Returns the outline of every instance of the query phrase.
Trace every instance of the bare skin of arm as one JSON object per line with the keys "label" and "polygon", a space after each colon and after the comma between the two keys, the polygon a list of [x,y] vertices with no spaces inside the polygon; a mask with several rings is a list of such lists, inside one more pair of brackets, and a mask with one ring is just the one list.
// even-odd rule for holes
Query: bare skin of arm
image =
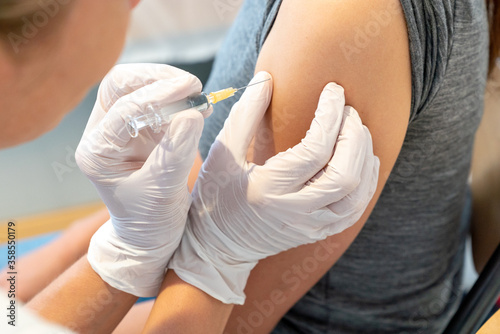
{"label": "bare skin of arm", "polygon": [[485,96],[485,108],[481,124],[476,135],[472,165],[472,181],[471,186],[473,198],[473,209],[471,229],[474,263],[477,271],[481,272],[494,251],[500,242],[500,157],[497,150],[500,145],[500,136],[496,125],[500,123],[500,69],[496,68],[492,79],[488,84]]}
{"label": "bare skin of arm", "polygon": [[165,278],[159,295],[156,300],[152,311],[148,318],[144,333],[170,333],[174,334],[202,333],[213,334],[222,333],[225,325],[231,313],[233,305],[223,303],[195,287],[183,281],[177,276],[173,270],[169,270]]}
{"label": "bare skin of arm", "polygon": [[45,289],[31,300],[27,306],[44,318],[52,322],[60,324],[80,333],[109,333],[113,330],[136,301],[136,297],[111,287],[98,276],[90,266],[84,256]]}
{"label": "bare skin of arm", "polygon": [[[45,245],[39,249],[22,257],[18,262],[18,270],[24,274],[19,276],[19,289],[16,296],[21,301],[26,302],[30,300],[47,286],[86,253],[88,248],[91,237],[100,226],[110,218],[107,209],[102,209],[87,217],[76,221],[55,240]],[[5,281],[0,283],[4,285]]]}
{"label": "bare skin of arm", "polygon": [[[109,333],[114,330],[136,301],[137,297],[111,287],[98,276],[90,266],[85,256],[72,266],[40,293],[31,300],[27,307],[47,320],[67,327],[79,333]],[[179,279],[174,271],[168,271],[147,323],[143,333],[201,333],[214,334],[221,333],[231,313],[233,305],[223,303]],[[139,332],[139,327],[134,324],[124,332],[128,333]],[[141,320],[135,321],[144,324]]]}
{"label": "bare skin of arm", "polygon": [[[370,129],[374,143],[374,151],[381,161],[380,178],[375,196],[360,220],[352,227],[319,243],[306,245],[279,254],[261,261],[251,273],[246,290],[247,299],[244,306],[235,306],[226,328],[227,333],[237,333],[243,321],[249,324],[249,315],[254,311],[261,313],[255,305],[267,300],[272,309],[259,326],[252,322],[253,333],[269,333],[281,318],[335,263],[349,246],[362,228],[376,203],[400,151],[408,124],[411,101],[411,72],[408,39],[405,20],[399,1],[368,1],[360,0],[338,1],[311,1],[289,0],[283,2],[277,18],[259,56],[256,71],[263,70],[270,72],[274,80],[274,91],[270,109],[254,144],[254,162],[261,163],[271,156],[298,143],[309,127],[322,88],[332,80],[345,88],[347,104],[352,105],[359,113],[364,124]],[[376,25],[378,34],[372,33],[363,45],[356,43],[356,31],[366,31]],[[316,260],[317,270],[305,272],[302,267],[304,260],[311,257]],[[383,23],[379,23],[373,16],[385,10],[390,18]],[[348,52],[350,46],[354,51]]]}

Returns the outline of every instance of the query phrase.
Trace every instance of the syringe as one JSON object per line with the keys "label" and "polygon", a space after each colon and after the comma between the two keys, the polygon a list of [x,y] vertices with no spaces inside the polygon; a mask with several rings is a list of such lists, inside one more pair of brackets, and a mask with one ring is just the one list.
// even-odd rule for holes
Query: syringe
{"label": "syringe", "polygon": [[269,80],[269,79],[255,83],[236,89],[231,87],[207,94],[205,93],[196,94],[156,109],[152,104],[148,104],[145,109],[145,114],[137,117],[129,117],[127,124],[127,129],[130,135],[134,138],[138,136],[139,131],[149,126],[156,133],[160,132],[161,126],[169,122],[176,113],[190,109],[194,109],[201,112],[208,110],[210,106],[228,98],[233,96],[238,91],[253,85],[259,84]]}

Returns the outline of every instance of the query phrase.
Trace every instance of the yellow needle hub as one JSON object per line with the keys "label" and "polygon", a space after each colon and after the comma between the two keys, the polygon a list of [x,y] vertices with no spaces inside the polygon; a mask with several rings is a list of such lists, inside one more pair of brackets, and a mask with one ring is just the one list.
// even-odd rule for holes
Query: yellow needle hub
{"label": "yellow needle hub", "polygon": [[238,90],[231,87],[226,89],[225,89],[214,92],[207,94],[209,101],[211,104],[215,104],[230,97],[234,96],[234,95],[237,91]]}

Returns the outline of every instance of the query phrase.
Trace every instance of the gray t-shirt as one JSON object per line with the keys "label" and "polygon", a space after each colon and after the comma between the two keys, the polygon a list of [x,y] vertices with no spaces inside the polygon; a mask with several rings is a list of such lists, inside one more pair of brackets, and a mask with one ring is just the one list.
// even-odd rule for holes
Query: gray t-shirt
{"label": "gray t-shirt", "polygon": [[[292,308],[275,329],[275,333],[439,333],[457,308],[460,298],[460,286],[465,229],[460,219],[464,204],[474,136],[482,114],[488,55],[488,32],[484,0],[401,0],[408,27],[412,72],[412,98],[411,115],[405,140],[398,159],[376,206],[362,231],[342,257],[318,283]],[[252,78],[260,49],[275,19],[281,0],[246,0],[217,57],[212,74],[205,91],[211,91],[230,86],[243,86]],[[207,121],[199,147],[204,158],[236,99],[217,104],[213,115]]]}

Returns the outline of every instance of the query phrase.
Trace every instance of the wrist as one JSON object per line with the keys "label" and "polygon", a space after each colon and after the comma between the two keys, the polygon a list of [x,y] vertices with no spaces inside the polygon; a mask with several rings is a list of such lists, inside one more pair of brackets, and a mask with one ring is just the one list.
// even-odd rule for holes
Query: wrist
{"label": "wrist", "polygon": [[[245,298],[244,289],[250,273],[257,263],[257,261],[246,261],[238,259],[217,249],[218,242],[208,244],[202,243],[193,231],[191,224],[188,222],[185,233],[179,246],[168,264],[168,268],[174,270],[179,278],[203,291],[212,297],[226,304],[244,304]],[[229,243],[224,246],[231,250],[233,245],[229,239]],[[205,237],[210,234],[204,234]],[[208,222],[205,226],[209,226]]]}
{"label": "wrist", "polygon": [[117,237],[112,222],[108,221],[95,233],[91,240],[87,256],[88,262],[97,274],[107,283],[114,288],[139,297],[149,297],[156,296],[164,276],[166,265],[178,243],[172,244],[166,244],[146,249],[125,243],[124,241]]}

